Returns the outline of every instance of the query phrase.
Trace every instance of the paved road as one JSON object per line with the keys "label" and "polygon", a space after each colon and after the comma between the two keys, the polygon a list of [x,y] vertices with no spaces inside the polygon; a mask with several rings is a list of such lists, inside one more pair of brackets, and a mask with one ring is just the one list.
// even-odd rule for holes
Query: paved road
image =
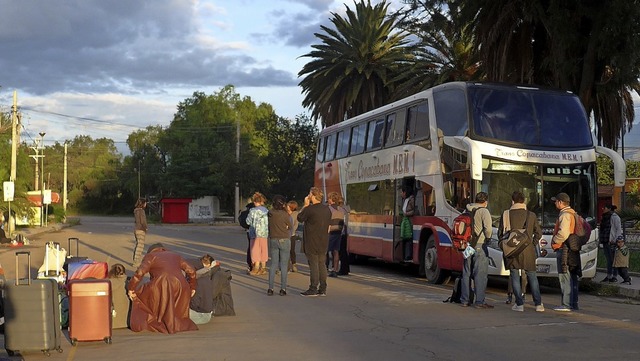
{"label": "paved road", "polygon": [[[550,310],[560,298],[556,290],[544,290],[543,299],[549,311],[537,314],[529,303],[523,313],[515,313],[504,303],[504,289],[490,289],[488,301],[496,305],[495,310],[476,310],[442,302],[451,292],[450,286],[434,286],[414,277],[402,267],[389,267],[374,263],[352,267],[352,275],[329,280],[328,297],[306,299],[297,294],[308,287],[308,269],[302,266],[299,273],[289,275],[289,296],[267,297],[267,276],[253,277],[244,274],[246,240],[243,230],[236,226],[185,226],[151,225],[148,243],[160,242],[188,257],[195,257],[208,252],[234,273],[232,284],[237,317],[217,317],[198,331],[169,335],[132,332],[126,329],[114,330],[112,345],[91,341],[74,347],[65,339],[62,354],[53,353],[50,358],[37,353],[25,354],[25,360],[292,360],[495,360],[592,359],[625,360],[640,359],[640,311],[637,305],[586,295],[581,298],[581,313],[557,313]],[[80,225],[35,237],[30,249],[37,269],[42,259],[44,242],[51,240],[66,243],[68,236],[81,238],[80,254],[99,260],[124,263],[129,269],[132,244],[131,220],[127,218],[83,217]],[[9,279],[15,276],[13,250],[1,249],[0,258]]]}

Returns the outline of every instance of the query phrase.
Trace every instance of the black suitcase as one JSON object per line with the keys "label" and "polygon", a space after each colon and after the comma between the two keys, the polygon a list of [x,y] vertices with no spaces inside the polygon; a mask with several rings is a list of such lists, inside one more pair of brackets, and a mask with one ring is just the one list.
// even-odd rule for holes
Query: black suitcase
{"label": "black suitcase", "polygon": [[[63,267],[64,271],[68,273],[68,265],[71,263],[75,263],[83,261],[88,259],[88,257],[84,256],[86,257],[79,256],[79,238],[73,237],[69,238],[68,237],[68,242],[67,257],[64,263]],[[76,246],[75,244],[76,255],[74,256],[71,250],[72,245],[72,241],[75,241]]]}
{"label": "black suitcase", "polygon": [[[7,282],[5,289],[5,331],[4,339],[6,352],[11,356],[18,352],[33,351],[40,351],[49,356],[52,349],[62,353],[61,342],[60,311],[58,303],[58,286],[56,281],[52,279],[31,279],[31,264],[30,251],[16,252],[16,282]],[[20,255],[28,255],[28,279],[19,280],[18,259]]]}

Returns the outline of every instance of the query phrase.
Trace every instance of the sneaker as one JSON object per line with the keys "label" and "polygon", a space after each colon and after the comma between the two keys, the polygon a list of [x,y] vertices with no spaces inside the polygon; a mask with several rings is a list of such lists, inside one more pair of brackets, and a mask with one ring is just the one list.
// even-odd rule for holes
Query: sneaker
{"label": "sneaker", "polygon": [[599,282],[609,282],[611,277],[607,276],[604,277],[606,278],[604,278]]}
{"label": "sneaker", "polygon": [[519,312],[524,312],[524,305],[520,305],[514,304],[511,309],[514,311]]}
{"label": "sneaker", "polygon": [[461,305],[459,306],[463,307],[467,307],[471,306],[467,303],[461,303]]}
{"label": "sneaker", "polygon": [[334,278],[338,277],[337,272],[334,271],[330,271],[328,275],[330,277],[334,277]]}
{"label": "sneaker", "polygon": [[490,305],[486,303],[481,303],[483,304],[475,304],[475,306],[473,307],[480,309],[492,309],[495,307],[492,305]]}
{"label": "sneaker", "polygon": [[571,312],[571,310],[570,308],[563,305],[562,306],[558,306],[553,308],[554,311],[563,312]]}
{"label": "sneaker", "polygon": [[512,295],[510,294],[509,293],[505,302],[505,304],[511,304],[512,302]]}
{"label": "sneaker", "polygon": [[282,296],[286,296],[287,292],[286,294],[286,290],[282,289],[279,291],[279,295]]}
{"label": "sneaker", "polygon": [[301,296],[306,297],[316,297],[318,295],[318,291],[310,289],[307,290],[307,291],[300,293]]}
{"label": "sneaker", "polygon": [[544,312],[545,310],[544,305],[542,304],[538,305],[535,306],[535,311],[538,312]]}
{"label": "sneaker", "polygon": [[325,297],[326,295],[326,291],[318,291],[317,294],[317,296]]}
{"label": "sneaker", "polygon": [[609,280],[610,283],[617,283],[618,281],[616,277],[611,277]]}
{"label": "sneaker", "polygon": [[268,289],[267,291],[267,295],[269,296],[273,296],[274,294],[274,293],[273,289]]}

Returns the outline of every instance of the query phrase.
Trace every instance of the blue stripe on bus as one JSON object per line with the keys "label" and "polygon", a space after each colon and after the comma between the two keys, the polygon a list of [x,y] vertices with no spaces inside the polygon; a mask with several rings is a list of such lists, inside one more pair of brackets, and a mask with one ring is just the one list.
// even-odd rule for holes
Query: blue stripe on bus
{"label": "blue stripe on bus", "polygon": [[[388,241],[393,240],[393,227],[385,227],[380,224],[353,222],[349,222],[349,233],[353,236],[357,236],[381,239]],[[452,242],[448,230],[443,227],[437,226],[435,228],[438,235],[440,245],[446,247],[452,247]],[[415,240],[419,239],[421,229],[420,226],[414,226],[413,235]]]}

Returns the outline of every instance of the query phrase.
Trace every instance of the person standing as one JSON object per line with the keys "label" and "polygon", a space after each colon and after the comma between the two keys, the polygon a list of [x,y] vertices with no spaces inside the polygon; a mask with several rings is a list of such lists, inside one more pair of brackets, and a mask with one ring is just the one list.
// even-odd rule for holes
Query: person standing
{"label": "person standing", "polygon": [[240,226],[246,231],[247,243],[246,257],[247,269],[247,275],[252,271],[251,248],[251,239],[249,230],[250,226],[246,222],[250,209],[254,207],[253,201],[246,205],[245,209],[240,213],[238,218]]}
{"label": "person standing", "polygon": [[415,199],[410,188],[405,186],[401,191],[401,195],[403,200],[401,212],[403,216],[400,227],[400,234],[403,246],[403,260],[410,263],[413,259],[413,226],[410,218],[414,215],[415,205]]}
{"label": "person standing", "polygon": [[268,212],[269,218],[268,224],[269,232],[269,252],[271,260],[271,266],[269,269],[269,277],[267,294],[271,297],[274,293],[274,281],[277,267],[280,271],[280,286],[279,296],[285,296],[287,287],[287,271],[291,246],[291,231],[292,227],[291,217],[285,208],[286,207],[285,198],[279,194],[273,197],[273,208]]}
{"label": "person standing", "polygon": [[[510,274],[510,282],[515,298],[515,303],[512,308],[513,311],[524,312],[523,286],[521,283],[520,273],[525,273],[530,287],[535,306],[536,312],[544,312],[544,306],[542,302],[536,271],[536,263],[537,255],[534,242],[530,242],[519,254],[514,257],[505,258],[505,268],[509,270]],[[505,231],[516,229],[524,229],[531,240],[537,240],[541,238],[542,234],[541,227],[535,214],[527,210],[523,193],[515,190],[512,194],[512,206],[503,212],[498,230],[498,238],[501,239]],[[505,224],[505,217],[509,220],[509,225]]]}
{"label": "person standing", "polygon": [[327,234],[329,227],[331,216],[331,212],[327,206],[321,203],[323,198],[323,193],[318,187],[312,187],[309,193],[305,198],[303,207],[297,217],[298,221],[304,223],[303,234],[303,250],[308,260],[310,271],[310,285],[308,289],[300,294],[305,297],[326,296],[327,284],[327,269],[325,265],[328,246],[328,238]]}
{"label": "person standing", "polygon": [[616,250],[616,241],[622,234],[622,227],[620,218],[615,211],[618,208],[614,205],[606,204],[603,209],[604,210],[600,226],[599,235],[600,243],[602,244],[603,252],[606,260],[607,272],[607,276],[600,282],[617,282],[617,271],[613,266],[614,255]]}
{"label": "person standing", "polygon": [[339,255],[340,266],[339,268],[338,275],[348,275],[350,272],[350,267],[348,250],[347,246],[348,234],[348,226],[349,214],[350,212],[349,207],[344,204],[344,199],[340,194],[338,201],[338,205],[343,211],[345,215],[343,231],[341,237]]}
{"label": "person standing", "polygon": [[287,203],[287,211],[290,215],[292,223],[292,226],[290,238],[291,242],[289,267],[287,268],[292,272],[297,272],[296,245],[297,242],[300,238],[297,232],[299,224],[297,219],[298,211],[298,203],[294,200],[292,200]]}
{"label": "person standing", "polygon": [[339,269],[339,252],[341,245],[342,235],[344,228],[344,224],[345,214],[342,208],[338,204],[340,197],[337,192],[330,192],[327,197],[329,208],[331,212],[331,219],[329,228],[328,255],[331,256],[332,264],[328,276],[331,277],[337,277]]}
{"label": "person standing", "polygon": [[140,265],[140,263],[144,249],[147,230],[147,223],[145,210],[147,205],[147,199],[139,198],[136,203],[134,210],[134,216],[135,226],[134,230],[135,242],[133,256],[133,267],[136,268]]}
{"label": "person standing", "polygon": [[[189,317],[189,306],[191,298],[195,294],[196,286],[196,271],[181,256],[164,248],[162,244],[158,243],[150,246],[147,253],[127,286],[129,296],[133,303],[130,316],[130,329],[136,333],[145,330],[170,334],[183,331],[198,330],[197,326]],[[151,277],[148,283],[140,284],[148,272]]]}
{"label": "person standing", "polygon": [[266,197],[259,192],[255,192],[252,198],[254,207],[250,209],[247,219],[247,224],[250,226],[249,231],[251,242],[250,246],[251,250],[252,268],[251,275],[262,275],[266,274],[266,263],[268,260],[268,244],[267,240],[269,235],[268,220],[268,210],[264,205],[266,201]]}
{"label": "person standing", "polygon": [[616,243],[616,249],[614,257],[613,266],[617,271],[620,276],[623,277],[623,283],[631,285],[631,278],[628,273],[629,261],[629,250],[625,244],[624,238],[622,235],[617,238]]}
{"label": "person standing", "polygon": [[467,211],[474,214],[473,223],[473,234],[471,244],[475,251],[474,254],[464,260],[462,280],[461,303],[463,307],[468,307],[470,298],[470,283],[472,278],[474,280],[475,290],[475,308],[484,309],[491,309],[495,306],[486,303],[485,299],[485,295],[488,279],[488,263],[486,239],[490,239],[492,234],[492,225],[491,214],[487,208],[488,202],[488,195],[484,192],[478,192],[475,197],[475,203],[471,203],[467,205]]}
{"label": "person standing", "polygon": [[566,312],[578,309],[578,278],[581,274],[580,257],[579,251],[575,252],[569,249],[567,239],[574,233],[575,225],[575,212],[570,206],[570,198],[568,194],[564,193],[560,193],[551,198],[560,212],[554,228],[552,240],[552,247],[556,252],[558,276],[562,295],[561,305],[554,308],[555,311]]}

